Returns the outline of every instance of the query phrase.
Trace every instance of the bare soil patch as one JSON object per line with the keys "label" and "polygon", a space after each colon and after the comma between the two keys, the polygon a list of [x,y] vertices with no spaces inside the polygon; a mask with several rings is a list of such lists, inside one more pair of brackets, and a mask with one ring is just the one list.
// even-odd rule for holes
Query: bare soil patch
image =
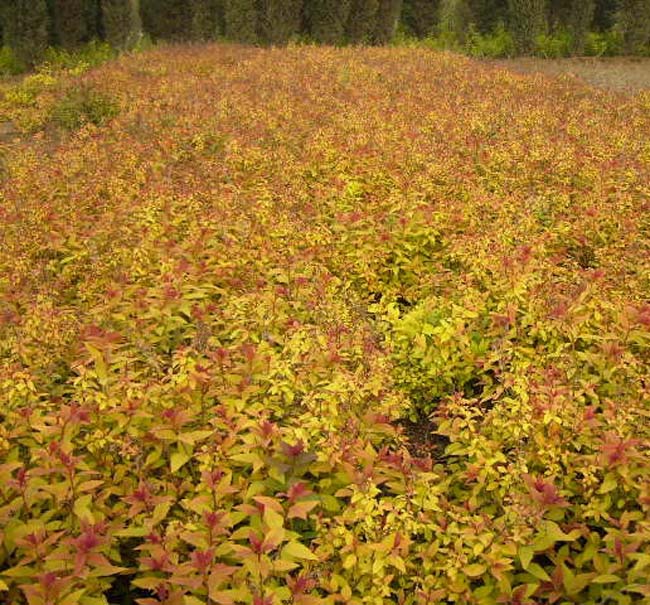
{"label": "bare soil patch", "polygon": [[402,419],[397,424],[406,438],[406,447],[411,455],[416,458],[425,458],[430,457],[434,459],[439,459],[444,455],[444,451],[450,442],[448,438],[437,433],[437,425],[432,421],[428,419],[422,419],[416,422],[411,421],[407,419]]}

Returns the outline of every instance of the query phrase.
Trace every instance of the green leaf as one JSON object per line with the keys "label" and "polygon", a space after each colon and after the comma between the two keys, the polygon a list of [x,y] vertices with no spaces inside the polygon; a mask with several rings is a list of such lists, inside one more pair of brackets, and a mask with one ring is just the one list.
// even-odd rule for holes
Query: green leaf
{"label": "green leaf", "polygon": [[282,549],[282,558],[288,558],[310,560],[317,561],[318,557],[313,553],[304,545],[298,542],[291,542]]}

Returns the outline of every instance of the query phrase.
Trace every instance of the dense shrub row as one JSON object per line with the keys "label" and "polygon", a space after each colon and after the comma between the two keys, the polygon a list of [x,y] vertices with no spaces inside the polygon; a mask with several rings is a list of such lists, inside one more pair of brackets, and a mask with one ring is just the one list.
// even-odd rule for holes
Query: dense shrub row
{"label": "dense shrub row", "polygon": [[[650,145],[650,98],[598,93],[573,82],[521,76],[478,65],[461,57],[421,50],[300,48],[261,50],[216,45],[203,48],[169,48],[122,58],[79,76],[34,76],[16,90],[20,112],[47,130],[53,106],[65,125],[73,107],[87,117],[54,145],[48,133],[3,150],[0,214],[0,601],[17,605],[100,605],[137,602],[141,605],[421,604],[644,603],[650,596],[650,352]],[[437,447],[417,452],[399,428],[399,419],[432,417]]]}

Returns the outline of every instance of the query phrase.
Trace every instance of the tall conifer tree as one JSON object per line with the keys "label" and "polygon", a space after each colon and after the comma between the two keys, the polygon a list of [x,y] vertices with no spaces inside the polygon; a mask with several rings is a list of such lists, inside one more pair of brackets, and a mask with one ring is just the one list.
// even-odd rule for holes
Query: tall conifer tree
{"label": "tall conifer tree", "polygon": [[465,42],[467,35],[470,30],[470,25],[474,25],[474,18],[472,6],[469,0],[441,0],[440,9],[440,18],[439,29],[444,32],[449,34],[453,34],[454,39],[461,43]]}
{"label": "tall conifer tree", "polygon": [[302,23],[302,12],[303,4],[302,0],[264,0],[261,4],[262,15],[261,16],[261,26],[264,40],[272,44],[284,44],[290,39],[292,35],[299,33]]}
{"label": "tall conifer tree", "polygon": [[141,31],[141,23],[139,13],[137,0],[102,0],[101,5],[103,29],[106,41],[114,47],[118,49],[126,49],[132,47],[136,42]]}
{"label": "tall conifer tree", "polygon": [[616,29],[622,34],[624,42],[624,48],[627,53],[635,53],[642,52],[650,46],[650,0],[619,0],[618,9],[616,15]]}
{"label": "tall conifer tree", "polygon": [[190,37],[195,40],[204,41],[212,40],[223,33],[223,14],[221,0],[191,0],[191,12],[190,17],[191,21],[190,28]]}
{"label": "tall conifer tree", "polygon": [[347,35],[348,39],[351,43],[358,44],[371,42],[376,28],[378,9],[379,11],[379,0],[352,0],[351,8],[347,26]]}
{"label": "tall conifer tree", "polygon": [[5,43],[12,48],[19,60],[29,66],[35,65],[43,56],[49,41],[49,17],[48,8],[45,0],[2,0],[0,7],[2,12],[4,28],[3,34]]}
{"label": "tall conifer tree", "polygon": [[199,4],[206,4],[201,0],[141,0],[141,11],[144,29],[156,39],[173,40],[181,40],[190,38],[194,27],[193,15],[204,7]]}
{"label": "tall conifer tree", "polygon": [[53,31],[53,39],[56,44],[65,48],[72,49],[79,46],[94,36],[89,30],[90,22],[89,13],[92,9],[90,0],[51,0],[52,27]]}
{"label": "tall conifer tree", "polygon": [[398,24],[402,8],[402,0],[380,0],[379,6],[377,12],[375,31],[373,38],[375,43],[380,44],[386,44],[390,42],[394,35]]}
{"label": "tall conifer tree", "polygon": [[234,41],[252,44],[258,42],[258,30],[260,26],[260,17],[257,4],[254,0],[225,0],[224,9],[225,32],[227,37]]}
{"label": "tall conifer tree", "polygon": [[579,54],[583,52],[587,36],[592,27],[596,8],[594,0],[571,0],[567,19],[566,26],[572,37],[573,52]]}
{"label": "tall conifer tree", "polygon": [[439,0],[404,0],[402,15],[402,20],[405,26],[414,34],[419,38],[423,38],[433,33],[438,23],[439,4]]}
{"label": "tall conifer tree", "polygon": [[513,35],[518,50],[523,53],[528,53],[533,50],[536,36],[545,32],[547,27],[546,16],[546,4],[545,0],[508,0],[510,30]]}
{"label": "tall conifer tree", "polygon": [[336,45],[342,44],[345,39],[346,26],[350,14],[351,0],[309,0],[306,4],[306,12],[309,28],[309,32],[316,41],[323,44]]}

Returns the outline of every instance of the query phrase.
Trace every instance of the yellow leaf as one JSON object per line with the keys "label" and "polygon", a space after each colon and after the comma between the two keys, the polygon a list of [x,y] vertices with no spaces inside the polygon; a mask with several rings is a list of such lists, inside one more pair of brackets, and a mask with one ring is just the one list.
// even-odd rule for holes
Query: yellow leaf
{"label": "yellow leaf", "polygon": [[170,460],[170,468],[172,473],[176,472],[185,464],[190,460],[191,456],[182,451],[178,451],[171,454]]}
{"label": "yellow leaf", "polygon": [[284,519],[282,515],[268,507],[266,507],[264,511],[263,518],[265,525],[271,529],[279,529],[283,528],[284,524]]}
{"label": "yellow leaf", "polygon": [[232,591],[211,591],[209,595],[211,600],[219,605],[233,605],[236,603],[234,595]]}
{"label": "yellow leaf", "polygon": [[551,580],[549,576],[543,568],[539,564],[535,563],[530,563],[527,570],[530,574],[539,579],[543,581],[549,581]]}
{"label": "yellow leaf", "polygon": [[622,580],[619,576],[612,574],[603,574],[593,578],[592,582],[598,584],[614,583],[618,582]]}
{"label": "yellow leaf", "polygon": [[68,595],[63,599],[59,601],[60,605],[79,605],[79,602],[87,589],[83,588],[72,593]]}
{"label": "yellow leaf", "polygon": [[290,561],[279,559],[277,559],[272,562],[273,570],[277,572],[282,573],[294,570],[298,565],[297,563]]}
{"label": "yellow leaf", "polygon": [[288,519],[298,518],[306,520],[309,512],[318,505],[318,501],[305,501],[303,502],[298,502],[291,506],[288,512]]}
{"label": "yellow leaf", "polygon": [[298,542],[291,542],[285,546],[282,551],[282,558],[288,558],[310,560],[317,561],[318,557],[313,553],[304,545]]}
{"label": "yellow leaf", "polygon": [[520,546],[518,552],[520,562],[523,569],[527,570],[530,563],[531,563],[534,553],[533,549],[528,546]]}
{"label": "yellow leaf", "polygon": [[487,568],[486,565],[479,563],[475,563],[467,566],[463,569],[464,573],[469,577],[473,578],[478,577],[484,574]]}
{"label": "yellow leaf", "polygon": [[93,514],[91,513],[90,508],[92,501],[92,496],[90,493],[79,498],[74,502],[73,511],[78,518],[83,521],[87,521],[92,523],[94,520]]}
{"label": "yellow leaf", "polygon": [[265,552],[268,552],[277,549],[281,543],[285,540],[285,536],[286,532],[282,527],[275,527],[265,534],[263,545]]}
{"label": "yellow leaf", "polygon": [[404,560],[400,556],[393,555],[388,558],[388,563],[390,564],[401,572],[406,573],[407,571]]}

